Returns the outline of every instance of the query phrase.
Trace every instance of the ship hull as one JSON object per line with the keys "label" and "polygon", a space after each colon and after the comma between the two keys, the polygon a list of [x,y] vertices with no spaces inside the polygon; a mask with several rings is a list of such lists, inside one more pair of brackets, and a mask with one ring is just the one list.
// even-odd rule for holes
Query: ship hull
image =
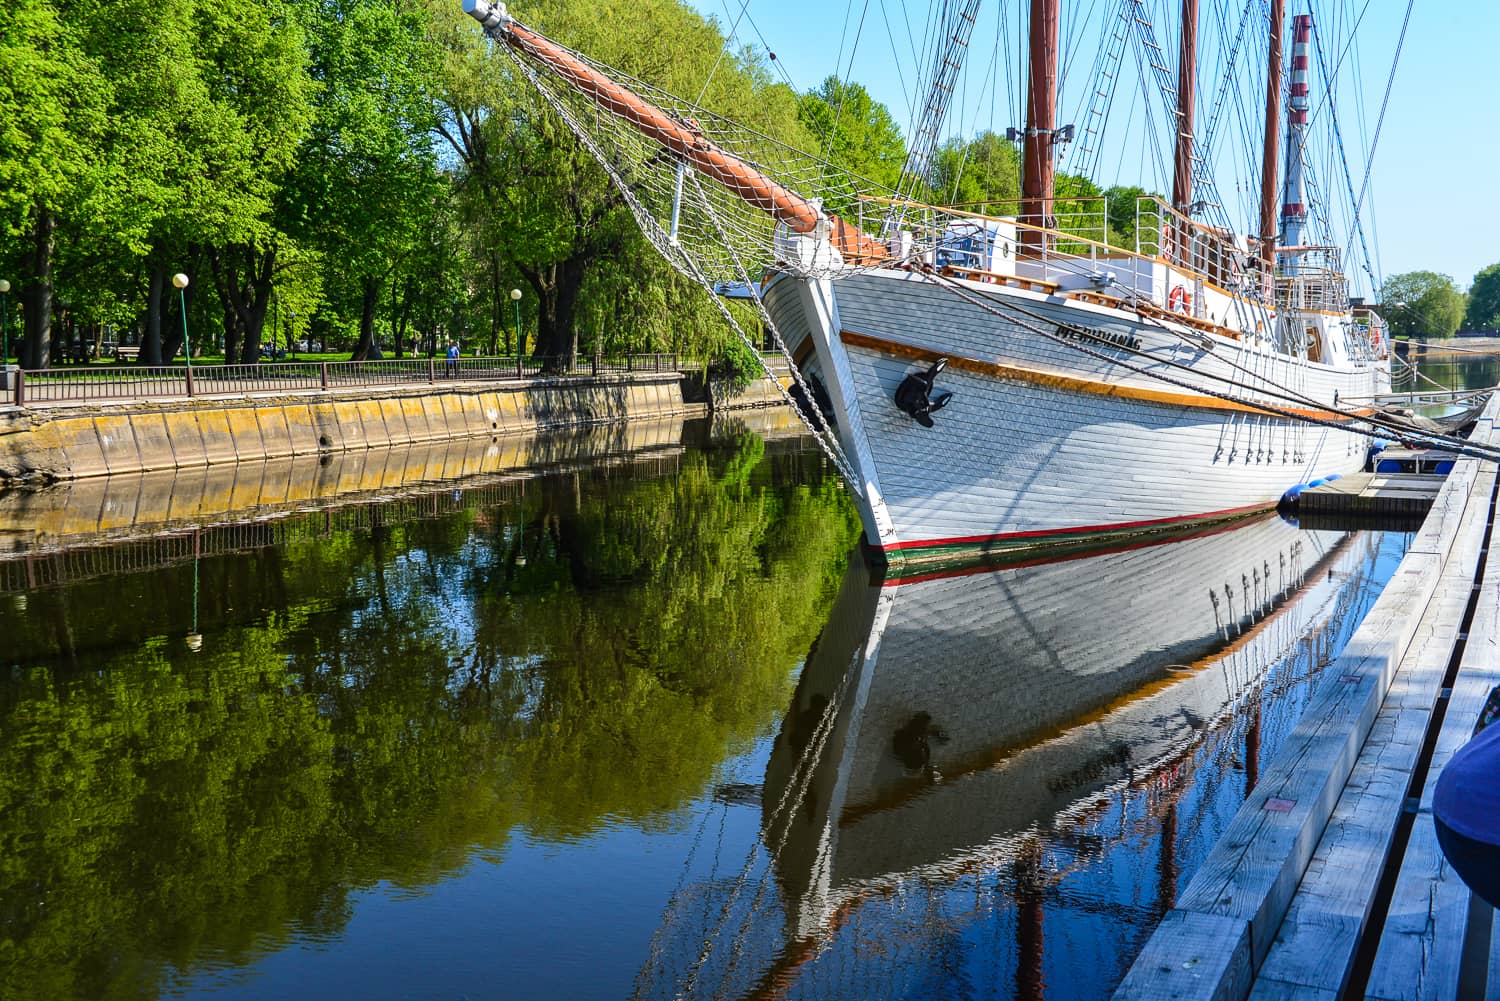
{"label": "ship hull", "polygon": [[[959,561],[1020,548],[1087,544],[1244,516],[1274,507],[1288,488],[1317,479],[1361,469],[1370,443],[1317,408],[1384,391],[1389,382],[1377,361],[1320,364],[1277,352],[1251,338],[1237,339],[1186,329],[1076,298],[966,283],[972,297],[911,272],[877,270],[822,284],[785,275],[769,283],[764,299],[802,372],[827,390],[825,405],[861,481],[867,540],[890,563]],[[941,358],[948,360],[933,390],[954,394],[927,428],[896,406],[897,388]],[[1272,386],[1291,387],[1299,399],[1278,398]]]}

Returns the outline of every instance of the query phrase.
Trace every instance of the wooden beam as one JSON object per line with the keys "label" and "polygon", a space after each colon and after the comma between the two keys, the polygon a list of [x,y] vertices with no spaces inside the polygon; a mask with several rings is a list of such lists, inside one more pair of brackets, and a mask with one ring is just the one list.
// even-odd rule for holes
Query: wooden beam
{"label": "wooden beam", "polygon": [[1456,997],[1470,901],[1469,890],[1447,864],[1438,845],[1432,813],[1432,794],[1443,767],[1472,736],[1473,728],[1492,688],[1500,682],[1500,561],[1489,562],[1460,667],[1434,751],[1411,834],[1391,900],[1364,996],[1381,1001],[1433,1001]]}

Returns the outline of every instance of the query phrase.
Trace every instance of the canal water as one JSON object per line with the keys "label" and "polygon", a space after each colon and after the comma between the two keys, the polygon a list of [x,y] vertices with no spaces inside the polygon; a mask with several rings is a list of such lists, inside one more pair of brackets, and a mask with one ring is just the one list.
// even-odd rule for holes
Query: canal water
{"label": "canal water", "polygon": [[884,581],[860,557],[857,516],[817,449],[780,419],[735,420],[413,449],[0,495],[0,998],[1105,998],[1273,757],[1403,554],[1404,534],[1306,531],[1274,517],[1131,548]]}

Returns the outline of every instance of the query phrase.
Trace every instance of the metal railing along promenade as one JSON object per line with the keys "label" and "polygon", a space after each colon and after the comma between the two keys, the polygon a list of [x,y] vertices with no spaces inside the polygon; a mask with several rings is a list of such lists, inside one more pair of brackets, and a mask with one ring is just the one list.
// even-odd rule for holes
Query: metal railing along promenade
{"label": "metal railing along promenade", "polygon": [[215,396],[426,384],[433,385],[452,380],[472,382],[498,381],[542,377],[678,371],[679,357],[671,352],[613,357],[576,357],[562,365],[527,356],[466,357],[450,360],[444,357],[322,362],[272,361],[256,364],[216,364],[184,366],[100,365],[74,369],[12,370],[8,396],[14,405],[138,399]]}

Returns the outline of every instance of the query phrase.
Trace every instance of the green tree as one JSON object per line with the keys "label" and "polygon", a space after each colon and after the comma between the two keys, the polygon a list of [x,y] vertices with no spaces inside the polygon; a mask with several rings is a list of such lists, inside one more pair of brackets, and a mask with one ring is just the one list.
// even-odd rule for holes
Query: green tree
{"label": "green tree", "polygon": [[1141,187],[1116,185],[1105,190],[1108,220],[1109,242],[1114,246],[1136,252],[1139,235],[1138,230],[1138,200],[1151,194]]}
{"label": "green tree", "polygon": [[1469,290],[1463,324],[1466,329],[1492,331],[1500,329],[1500,262],[1485,268],[1476,274]]}
{"label": "green tree", "polygon": [[1447,338],[1457,330],[1464,313],[1464,297],[1449,276],[1428,271],[1415,271],[1388,277],[1380,288],[1380,300],[1393,334],[1397,336]]}
{"label": "green tree", "polygon": [[441,186],[433,144],[435,124],[429,84],[436,71],[435,51],[427,42],[427,9],[413,0],[320,0],[306,5],[311,71],[318,84],[310,136],[297,154],[297,167],[283,196],[287,231],[296,239],[321,249],[328,267],[324,289],[343,314],[358,316],[358,337],[353,353],[355,360],[382,356],[376,337],[376,313],[383,287],[426,229]]}
{"label": "green tree", "polygon": [[[91,49],[90,26],[68,18],[49,0],[18,0],[0,7],[0,160],[0,236],[19,240],[10,256],[19,265],[17,286],[24,323],[24,343],[19,353],[24,366],[41,367],[48,365],[51,341],[57,231],[59,218],[101,223],[107,215],[113,162],[98,155],[110,129],[111,83]],[[124,227],[117,217],[103,224],[115,230]]]}
{"label": "green tree", "polygon": [[987,214],[1012,215],[1016,213],[1021,191],[1021,158],[1017,145],[990,131],[986,131],[967,141],[956,138],[948,140],[939,147],[934,158],[934,199],[940,203]]}
{"label": "green tree", "polygon": [[[488,297],[486,327],[497,337],[510,310],[508,274],[515,274],[531,292],[523,305],[535,311],[535,354],[558,365],[578,351],[580,333],[589,326],[615,334],[619,325],[610,308],[621,294],[618,282],[653,275],[673,286],[632,223],[621,196],[595,162],[502,53],[494,53],[472,22],[452,5],[433,0],[434,37],[443,54],[437,94],[441,110],[440,132],[457,160],[463,219],[481,241],[478,280],[471,283]],[[672,92],[699,95],[704,106],[730,114],[749,112],[760,130],[798,147],[811,144],[797,119],[796,98],[788,88],[772,83],[764,67],[744,53],[720,56],[725,42],[717,26],[675,0],[587,3],[576,0],[555,0],[528,10],[529,22],[557,39],[627,73]],[[653,279],[652,297],[663,292]]]}
{"label": "green tree", "polygon": [[[819,88],[807,92],[798,99],[798,117],[817,142],[811,150],[839,168],[893,190],[899,181],[907,153],[903,136],[888,108],[871,97],[863,85],[828,76]],[[850,206],[830,206],[834,212],[849,214]]]}

